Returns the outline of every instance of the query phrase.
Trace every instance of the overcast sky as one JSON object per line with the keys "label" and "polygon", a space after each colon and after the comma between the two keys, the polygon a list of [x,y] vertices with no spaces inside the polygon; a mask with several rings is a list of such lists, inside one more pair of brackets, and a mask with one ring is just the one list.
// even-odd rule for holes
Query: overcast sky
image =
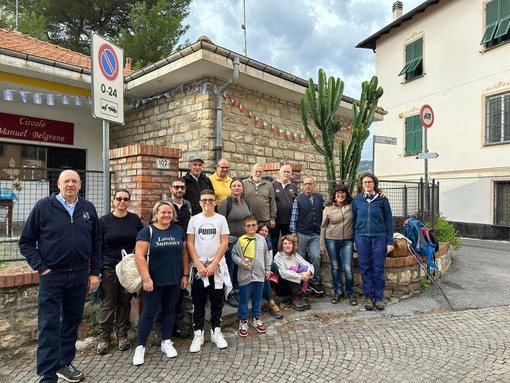
{"label": "overcast sky", "polygon": [[[375,73],[375,55],[371,50],[354,48],[358,43],[392,21],[391,9],[395,0],[245,0],[247,56],[305,79],[312,77],[316,82],[318,69],[322,67],[328,76],[340,77],[345,83],[344,94],[359,100],[361,82],[370,79]],[[190,6],[190,14],[183,24],[188,24],[190,28],[184,38],[193,44],[202,34],[210,38],[215,44],[244,55],[243,10],[243,0],[193,0]],[[425,0],[403,0],[405,14],[420,4]],[[371,159],[371,139],[365,143],[363,159]]]}

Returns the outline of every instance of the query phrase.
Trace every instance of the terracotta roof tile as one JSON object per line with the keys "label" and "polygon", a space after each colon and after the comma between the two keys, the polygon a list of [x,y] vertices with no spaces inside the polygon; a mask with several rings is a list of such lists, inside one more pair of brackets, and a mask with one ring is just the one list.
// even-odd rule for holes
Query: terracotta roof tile
{"label": "terracotta roof tile", "polygon": [[67,64],[83,68],[89,69],[91,68],[90,57],[50,43],[42,41],[27,35],[0,28],[0,48],[35,56],[49,60]]}

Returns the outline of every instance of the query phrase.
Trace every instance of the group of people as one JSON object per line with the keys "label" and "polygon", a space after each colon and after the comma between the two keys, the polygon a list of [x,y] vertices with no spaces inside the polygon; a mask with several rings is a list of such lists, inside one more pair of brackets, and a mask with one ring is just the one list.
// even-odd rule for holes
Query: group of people
{"label": "group of people", "polygon": [[[172,178],[170,198],[154,204],[150,226],[144,227],[138,216],[128,211],[131,197],[129,190],[119,189],[113,193],[113,210],[99,219],[93,204],[79,196],[81,181],[77,171],[67,170],[62,172],[57,183],[59,191],[37,202],[28,218],[19,241],[20,251],[32,268],[40,273],[37,370],[42,382],[56,382],[59,376],[72,383],[82,381],[85,375],[73,366],[78,326],[82,318],[86,293],[99,289],[101,300],[99,323],[100,333],[96,351],[101,355],[108,353],[112,333],[116,332],[117,348],[123,352],[132,348],[127,336],[132,295],[125,291],[116,278],[115,267],[122,258],[121,251],[134,252],[138,270],[142,278],[143,309],[139,318],[137,342],[133,358],[133,365],[143,365],[147,340],[155,322],[161,327],[161,351],[170,359],[178,355],[170,336],[188,337],[184,324],[184,298],[191,283],[193,339],[188,351],[199,352],[205,339],[204,330],[206,300],[210,302],[210,339],[219,349],[229,347],[220,329],[224,301],[238,308],[239,336],[247,337],[250,326],[260,333],[266,333],[266,327],[262,320],[262,299],[266,300],[271,314],[279,320],[284,317],[272,294],[291,297],[291,307],[299,311],[311,309],[304,299],[305,293],[324,294],[320,279],[321,254],[327,254],[331,261],[334,305],[346,296],[352,305],[357,305],[352,269],[353,251],[357,249],[367,310],[384,309],[384,261],[393,244],[393,226],[390,206],[373,174],[367,173],[360,177],[358,195],[353,199],[345,185],[337,185],[330,204],[316,191],[313,177],[303,178],[303,193],[298,193],[290,165],[282,165],[277,179],[271,182],[264,179],[262,165],[253,166],[250,177],[243,180],[229,177],[230,164],[225,158],[218,161],[215,173],[208,177],[203,174],[204,159],[193,155],[189,160],[190,170],[185,176]],[[251,321],[248,308],[251,299]]]}

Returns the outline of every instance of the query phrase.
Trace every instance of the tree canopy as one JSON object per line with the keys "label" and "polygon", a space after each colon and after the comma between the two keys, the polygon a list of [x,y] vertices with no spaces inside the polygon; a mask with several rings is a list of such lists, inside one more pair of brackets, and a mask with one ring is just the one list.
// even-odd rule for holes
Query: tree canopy
{"label": "tree canopy", "polygon": [[[71,0],[64,1],[46,0],[19,0],[19,22],[18,31],[34,37],[87,55],[90,54],[90,40],[91,32],[96,32],[122,47],[126,57],[132,57],[135,70],[167,56],[178,47],[177,42],[190,26],[183,26],[182,22],[189,13],[189,5],[192,0]],[[5,0],[4,6],[0,6],[0,26],[11,29],[15,28],[15,18],[16,0]]]}

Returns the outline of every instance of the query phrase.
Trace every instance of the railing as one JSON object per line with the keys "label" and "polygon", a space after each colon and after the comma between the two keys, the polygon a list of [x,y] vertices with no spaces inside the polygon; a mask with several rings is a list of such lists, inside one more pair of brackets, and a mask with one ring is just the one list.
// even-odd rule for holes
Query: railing
{"label": "railing", "polygon": [[[10,190],[14,195],[0,194],[0,262],[24,260],[20,254],[18,246],[19,237],[26,221],[35,203],[40,199],[58,190],[57,185],[58,176],[63,169],[52,169],[10,168],[0,168],[0,190]],[[103,198],[103,171],[78,171],[82,182],[80,195],[93,203],[99,216],[104,215]],[[13,189],[13,183],[17,178],[21,187],[19,191]]]}

